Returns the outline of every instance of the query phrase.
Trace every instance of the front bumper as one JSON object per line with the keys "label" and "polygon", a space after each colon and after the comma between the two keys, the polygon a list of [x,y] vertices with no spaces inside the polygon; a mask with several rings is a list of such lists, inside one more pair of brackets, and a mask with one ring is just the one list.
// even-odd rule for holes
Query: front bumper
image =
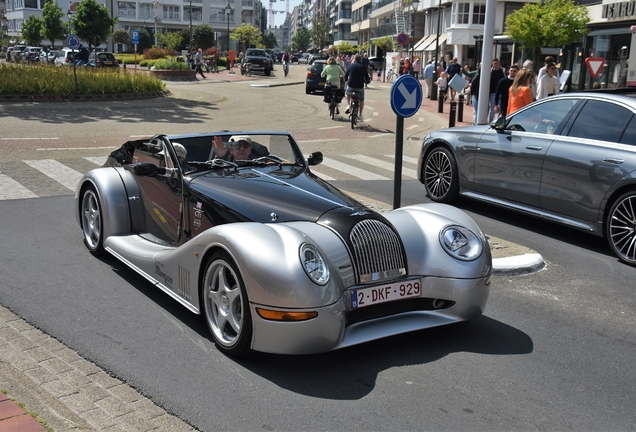
{"label": "front bumper", "polygon": [[[298,322],[283,322],[266,320],[260,317],[256,311],[257,305],[251,304],[251,308],[254,331],[252,348],[258,351],[282,354],[310,354],[324,352],[355,345],[386,337],[409,332],[468,320],[479,316],[483,313],[490,293],[489,276],[476,279],[456,279],[429,277],[422,277],[422,292],[421,299],[437,299],[453,302],[451,307],[442,309],[414,310],[348,324],[351,308],[349,290],[345,291],[339,300],[331,305],[310,310],[318,312],[318,316],[310,320]],[[401,300],[392,303],[408,301]]]}

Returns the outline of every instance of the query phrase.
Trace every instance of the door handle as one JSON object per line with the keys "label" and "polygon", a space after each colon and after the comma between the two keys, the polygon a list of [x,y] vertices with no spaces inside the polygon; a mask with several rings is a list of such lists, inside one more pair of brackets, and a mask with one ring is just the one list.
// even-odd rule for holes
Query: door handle
{"label": "door handle", "polygon": [[604,158],[603,161],[607,163],[619,165],[623,163],[624,161],[623,159],[609,158]]}
{"label": "door handle", "polygon": [[533,146],[529,145],[531,146],[526,146],[526,148],[527,150],[538,151],[542,150],[542,147],[538,146]]}

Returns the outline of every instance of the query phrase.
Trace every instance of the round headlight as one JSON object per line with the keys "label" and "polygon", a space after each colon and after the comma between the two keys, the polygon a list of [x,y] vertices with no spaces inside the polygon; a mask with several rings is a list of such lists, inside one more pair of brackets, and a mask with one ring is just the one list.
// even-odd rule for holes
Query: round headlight
{"label": "round headlight", "polygon": [[314,245],[307,243],[303,243],[300,248],[300,261],[306,273],[312,281],[319,285],[325,285],[329,280],[329,269],[327,264],[319,250]]}
{"label": "round headlight", "polygon": [[477,259],[481,254],[483,250],[483,244],[479,237],[470,230],[464,227],[453,225],[444,228],[440,234],[440,242],[443,248],[448,254],[457,259],[465,261],[471,261]]}

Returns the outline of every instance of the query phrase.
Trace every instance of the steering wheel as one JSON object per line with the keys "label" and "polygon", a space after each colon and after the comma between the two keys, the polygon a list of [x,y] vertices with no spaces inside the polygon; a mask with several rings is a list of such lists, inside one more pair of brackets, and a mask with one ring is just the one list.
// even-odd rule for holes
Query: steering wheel
{"label": "steering wheel", "polygon": [[518,131],[525,131],[525,130],[522,126],[517,124],[514,124],[509,127],[509,130]]}

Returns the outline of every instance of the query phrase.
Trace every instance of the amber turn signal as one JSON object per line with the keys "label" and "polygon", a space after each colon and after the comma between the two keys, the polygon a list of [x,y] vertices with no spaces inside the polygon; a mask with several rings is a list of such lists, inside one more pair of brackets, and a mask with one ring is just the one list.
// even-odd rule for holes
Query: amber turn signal
{"label": "amber turn signal", "polygon": [[256,308],[256,310],[260,317],[264,319],[278,321],[299,321],[308,320],[317,317],[318,313],[316,312],[298,312],[282,311],[278,311]]}

